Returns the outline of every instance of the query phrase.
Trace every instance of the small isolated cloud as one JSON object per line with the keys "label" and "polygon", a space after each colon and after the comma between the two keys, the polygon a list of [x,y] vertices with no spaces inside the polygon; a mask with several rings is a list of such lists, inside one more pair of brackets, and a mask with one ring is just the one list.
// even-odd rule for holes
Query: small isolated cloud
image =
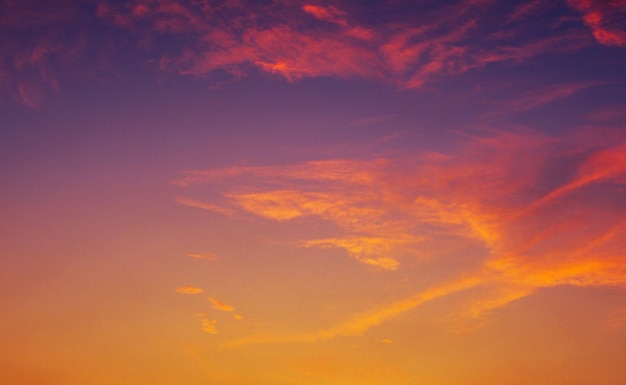
{"label": "small isolated cloud", "polygon": [[236,320],[242,320],[243,318],[244,317],[238,314],[234,314],[236,315],[233,315],[233,318]]}
{"label": "small isolated cloud", "polygon": [[613,313],[609,319],[605,321],[604,325],[607,330],[617,330],[626,327],[626,308],[622,308],[613,312]]}
{"label": "small isolated cloud", "polygon": [[187,255],[195,259],[206,260],[212,262],[217,262],[221,259],[220,258],[217,254],[208,252],[205,252],[201,253],[191,253]]}
{"label": "small isolated cloud", "polygon": [[226,312],[230,312],[234,311],[234,307],[218,299],[212,297],[208,297],[207,299],[211,304],[213,308],[214,309],[220,311]]}
{"label": "small isolated cloud", "polygon": [[215,328],[215,326],[217,322],[215,319],[210,320],[206,318],[202,318],[204,319],[201,319],[201,326],[202,330],[210,334],[217,334],[217,332]]}
{"label": "small isolated cloud", "polygon": [[181,286],[183,287],[178,287],[176,290],[177,293],[179,293],[191,295],[202,293],[205,291],[201,289],[196,287],[190,286]]}

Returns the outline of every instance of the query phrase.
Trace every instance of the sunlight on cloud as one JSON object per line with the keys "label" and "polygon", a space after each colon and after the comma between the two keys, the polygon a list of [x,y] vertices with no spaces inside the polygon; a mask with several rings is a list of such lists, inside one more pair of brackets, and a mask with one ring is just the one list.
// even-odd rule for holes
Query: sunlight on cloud
{"label": "sunlight on cloud", "polygon": [[[483,325],[494,310],[534,293],[539,289],[565,285],[584,287],[626,285],[625,248],[626,207],[622,196],[626,177],[626,144],[620,143],[607,147],[581,150],[578,143],[555,139],[529,132],[517,133],[495,131],[472,139],[456,151],[447,154],[425,153],[370,161],[335,160],[274,167],[246,167],[204,171],[188,172],[176,184],[190,188],[197,184],[217,184],[228,189],[221,198],[210,203],[218,208],[215,212],[246,212],[274,221],[292,221],[300,218],[319,219],[336,225],[337,237],[301,240],[296,246],[341,249],[360,263],[391,271],[402,269],[402,260],[411,259],[422,261],[426,243],[433,245],[456,242],[469,250],[482,248],[483,256],[476,267],[408,297],[354,317],[329,328],[314,332],[280,336],[260,335],[233,341],[229,346],[253,343],[312,341],[343,335],[359,335],[371,328],[431,300],[481,287],[481,295],[466,301],[465,309],[458,309],[460,323]],[[572,147],[585,156],[582,160],[570,165],[570,180],[555,186],[548,171],[552,165],[571,155]],[[436,250],[431,247],[430,258],[438,258]]]}
{"label": "sunlight on cloud", "polygon": [[211,304],[213,308],[214,309],[219,311],[230,312],[234,311],[234,307],[233,307],[218,299],[212,297],[208,297],[207,299]]}
{"label": "sunlight on cloud", "polygon": [[201,289],[196,287],[188,286],[184,286],[176,289],[176,292],[179,293],[192,295],[195,294],[203,293],[205,291]]}
{"label": "sunlight on cloud", "polygon": [[217,332],[215,328],[215,324],[218,322],[215,319],[211,320],[204,318],[201,320],[201,324],[202,330],[210,334],[217,334]]}

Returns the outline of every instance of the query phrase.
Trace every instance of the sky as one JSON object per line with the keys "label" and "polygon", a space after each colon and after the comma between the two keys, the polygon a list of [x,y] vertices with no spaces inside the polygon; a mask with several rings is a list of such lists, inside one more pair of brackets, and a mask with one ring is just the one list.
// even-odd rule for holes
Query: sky
{"label": "sky", "polygon": [[14,385],[250,385],[623,385],[626,377],[626,0],[257,0],[0,0],[0,342],[0,383]]}

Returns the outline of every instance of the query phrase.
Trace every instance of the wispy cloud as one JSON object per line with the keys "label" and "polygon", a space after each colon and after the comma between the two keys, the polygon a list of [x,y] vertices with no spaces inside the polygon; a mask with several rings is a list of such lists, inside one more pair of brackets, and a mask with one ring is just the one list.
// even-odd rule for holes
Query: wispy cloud
{"label": "wispy cloud", "polygon": [[604,325],[606,329],[611,330],[615,330],[623,328],[626,324],[626,308],[621,308],[614,311],[610,318],[605,321]]}
{"label": "wispy cloud", "polygon": [[176,202],[187,206],[199,208],[206,210],[213,211],[226,215],[230,214],[229,210],[222,207],[219,207],[209,203],[201,202],[194,200],[182,197],[176,198]]}
{"label": "wispy cloud", "polygon": [[[573,27],[568,30],[557,30],[546,24],[543,38],[532,40],[516,29],[503,33],[510,28],[504,16],[502,23],[487,30],[483,25],[493,25],[492,21],[499,18],[495,13],[501,12],[485,1],[460,1],[455,4],[420,11],[418,3],[402,17],[397,14],[395,19],[383,19],[374,25],[361,14],[363,8],[346,4],[303,4],[275,1],[255,5],[244,2],[229,2],[216,6],[202,6],[198,4],[163,0],[156,2],[135,0],[126,8],[103,3],[99,15],[117,25],[146,34],[173,34],[186,44],[179,53],[163,52],[163,66],[185,74],[203,76],[220,69],[242,77],[250,64],[262,71],[276,74],[289,80],[325,76],[348,78],[357,77],[382,80],[407,88],[421,87],[425,83],[443,76],[455,75],[496,62],[519,61],[541,54],[577,48],[586,43],[580,38],[576,44],[565,44],[564,40],[577,36]],[[531,12],[541,4],[532,0],[508,11],[518,18]],[[483,45],[485,37],[496,33],[510,38],[497,46]],[[490,23],[479,23],[480,19],[490,19]]]}
{"label": "wispy cloud", "polygon": [[575,137],[559,139],[536,133],[492,131],[478,135],[451,153],[424,153],[371,160],[333,160],[275,167],[246,167],[186,173],[180,183],[192,187],[194,183],[217,183],[228,190],[214,204],[235,212],[243,211],[276,221],[288,221],[300,218],[317,218],[333,223],[339,229],[336,237],[302,240],[298,246],[343,249],[358,262],[389,270],[402,269],[402,260],[430,260],[440,258],[434,246],[457,242],[460,248],[481,248],[483,255],[474,268],[401,300],[355,316],[330,328],[315,332],[290,335],[257,335],[234,341],[233,345],[250,343],[310,341],[344,335],[360,335],[372,327],[435,299],[480,288],[480,294],[473,295],[458,312],[460,318],[477,325],[483,324],[492,311],[544,288],[566,285],[585,287],[608,286],[626,287],[626,268],[623,264],[626,208],[622,197],[626,179],[626,143],[623,138],[614,144],[580,143]]}
{"label": "wispy cloud", "polygon": [[214,253],[206,252],[202,252],[204,253],[191,253],[187,255],[195,259],[206,260],[212,262],[218,262],[220,259],[219,255],[218,255]]}
{"label": "wispy cloud", "polygon": [[[622,20],[626,7],[623,1],[568,0],[569,8],[562,9],[562,18],[581,17],[586,27],[567,22],[558,26],[549,18],[533,20],[531,25],[516,22],[549,7],[546,2],[532,0],[499,4],[489,1],[461,0],[436,6],[405,1],[393,3],[401,11],[373,20],[368,15],[379,10],[383,16],[390,5],[384,3],[366,6],[348,2],[309,3],[274,0],[265,2],[241,1],[218,2],[165,0],[98,1],[95,8],[88,3],[63,0],[36,2],[36,6],[13,0],[5,2],[6,11],[0,19],[0,28],[15,39],[0,39],[0,85],[11,97],[32,108],[39,108],[50,93],[59,91],[70,72],[93,74],[103,71],[116,72],[128,63],[115,62],[119,56],[111,54],[121,49],[120,40],[148,54],[156,70],[202,77],[225,72],[237,78],[245,76],[256,70],[273,74],[290,81],[313,77],[360,78],[387,83],[402,88],[414,88],[496,64],[519,64],[541,55],[575,51],[590,45],[587,28],[591,28],[595,40],[604,45],[626,46],[626,37]],[[145,61],[145,55],[134,59]],[[176,44],[162,43],[176,40]]]}
{"label": "wispy cloud", "polygon": [[493,103],[492,111],[485,114],[485,116],[509,116],[512,114],[529,111],[556,101],[568,98],[581,91],[604,84],[600,82],[578,82],[574,83],[558,84],[546,86],[541,86],[536,89],[517,94],[512,98],[497,101]]}
{"label": "wispy cloud", "polygon": [[205,291],[201,289],[196,287],[190,286],[181,286],[183,287],[178,287],[176,290],[177,293],[187,294],[192,295],[202,293]]}
{"label": "wispy cloud", "polygon": [[210,320],[206,318],[202,318],[201,321],[201,326],[202,330],[210,334],[217,334],[217,330],[216,330],[215,326],[217,322],[215,319]]}
{"label": "wispy cloud", "polygon": [[234,307],[218,299],[212,297],[208,297],[207,299],[211,304],[213,308],[214,309],[220,311],[227,312],[231,312],[235,310]]}

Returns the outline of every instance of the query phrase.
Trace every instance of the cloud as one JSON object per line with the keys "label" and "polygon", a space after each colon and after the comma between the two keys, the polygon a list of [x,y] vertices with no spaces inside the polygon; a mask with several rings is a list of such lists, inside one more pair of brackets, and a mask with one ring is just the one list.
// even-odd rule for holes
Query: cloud
{"label": "cloud", "polygon": [[213,308],[214,309],[220,311],[226,312],[230,312],[234,311],[234,307],[231,306],[222,301],[212,297],[208,297],[207,299],[211,304]]}
{"label": "cloud", "polygon": [[[11,0],[5,0],[2,4],[3,14],[0,18],[0,90],[12,98],[18,103],[33,109],[41,108],[46,99],[61,90],[62,79],[71,72],[75,74],[84,74],[85,70],[82,66],[88,63],[95,65],[84,57],[88,47],[87,40],[96,15],[86,15],[88,2],[63,0],[46,1],[36,0],[27,2]],[[91,68],[95,71],[99,68]]]}
{"label": "cloud", "polygon": [[601,0],[568,0],[567,2],[570,6],[583,14],[583,21],[591,30],[594,37],[598,43],[605,45],[626,47],[626,29],[624,22],[626,15],[626,1],[622,0],[611,0],[607,1]]}
{"label": "cloud", "polygon": [[[170,34],[180,41],[180,49],[160,52],[162,67],[188,75],[205,76],[217,71],[225,71],[239,77],[249,72],[250,66],[282,77],[290,81],[311,77],[365,78],[384,81],[406,88],[415,88],[440,78],[459,74],[499,62],[522,61],[540,54],[578,49],[586,43],[574,27],[555,29],[549,25],[533,26],[532,34],[510,28],[505,15],[488,1],[459,1],[451,5],[421,9],[422,5],[406,2],[397,5],[406,8],[406,13],[396,13],[395,18],[381,17],[375,22],[368,19],[367,12],[374,12],[383,5],[360,6],[342,3],[325,5],[272,1],[264,3],[226,2],[219,5],[168,0],[153,1],[135,0],[125,7],[103,2],[99,12],[100,18],[153,39]],[[515,19],[530,13],[540,5],[536,0],[505,10]],[[510,37],[496,46],[485,44],[485,38],[496,35]],[[543,37],[533,39],[525,36],[537,36],[537,27],[542,28]],[[503,23],[492,23],[501,18]]]}
{"label": "cloud", "polygon": [[201,326],[202,330],[210,334],[217,334],[217,332],[215,328],[215,324],[218,322],[214,319],[210,320],[206,318],[202,318],[204,319],[201,319]]}
{"label": "cloud", "polygon": [[540,87],[537,89],[517,95],[514,99],[503,100],[493,103],[492,112],[487,113],[486,116],[503,116],[532,110],[541,106],[563,99],[567,98],[581,91],[604,84],[600,82],[578,82],[576,83],[558,84]]}
{"label": "cloud", "polygon": [[347,21],[344,18],[345,13],[333,6],[326,7],[314,5],[303,5],[302,10],[320,20],[326,21],[337,24],[344,27],[348,25]]}
{"label": "cloud", "polygon": [[[0,19],[0,28],[9,38],[0,39],[0,86],[7,95],[30,108],[40,108],[52,93],[60,91],[70,74],[92,77],[96,74],[117,73],[130,65],[145,67],[147,60],[157,70],[204,78],[226,73],[238,78],[260,71],[291,81],[314,77],[359,78],[386,83],[401,88],[415,88],[497,64],[520,64],[538,56],[576,51],[591,44],[585,28],[591,28],[595,40],[605,45],[626,46],[626,38],[623,23],[626,5],[623,0],[602,1],[568,0],[572,13],[582,14],[586,27],[563,22],[557,29],[549,18],[536,18],[530,23],[513,22],[530,20],[527,16],[551,7],[545,2],[531,0],[498,5],[491,1],[464,0],[438,5],[401,1],[394,3],[395,12],[389,12],[389,4],[364,4],[332,1],[322,5],[276,0],[261,2],[246,1],[134,0],[123,2],[104,0],[96,2],[62,0],[25,2],[5,0],[5,11]],[[135,63],[121,63],[123,56],[116,54],[130,47],[136,48]],[[559,17],[571,17],[566,8]]]}
{"label": "cloud", "polygon": [[176,202],[187,206],[192,207],[200,208],[205,210],[214,211],[226,215],[230,214],[230,211],[224,208],[213,205],[209,203],[200,202],[198,201],[182,197],[176,198]]}
{"label": "cloud", "polygon": [[593,111],[586,116],[587,120],[598,123],[613,123],[626,120],[626,109],[622,106],[610,106],[594,111]]}
{"label": "cloud", "polygon": [[616,330],[623,328],[626,323],[626,308],[621,308],[614,311],[610,318],[605,321],[604,325],[606,329],[611,331]]}
{"label": "cloud", "polygon": [[176,290],[177,293],[187,294],[192,295],[202,293],[205,291],[201,289],[196,287],[188,286],[184,286],[182,287],[178,287]]}
{"label": "cloud", "polygon": [[491,130],[469,136],[463,144],[444,153],[422,152],[368,160],[330,160],[275,167],[242,167],[184,173],[179,183],[193,189],[194,184],[218,184],[226,191],[212,203],[229,211],[250,213],[273,221],[322,220],[336,226],[336,237],[300,240],[296,246],[341,249],[360,263],[392,271],[401,269],[405,260],[434,263],[446,255],[442,250],[453,245],[459,254],[465,251],[475,256],[470,268],[444,278],[430,288],[370,311],[364,312],[323,330],[289,335],[255,335],[232,341],[231,346],[251,343],[300,342],[358,335],[390,319],[438,298],[471,292],[457,312],[461,325],[483,325],[495,310],[544,289],[565,285],[583,287],[613,286],[626,288],[626,247],[626,204],[623,199],[626,182],[626,141],[623,137],[612,142],[581,142],[576,135],[559,139],[530,131],[511,132]]}
{"label": "cloud", "polygon": [[399,262],[394,258],[386,256],[393,251],[394,246],[405,243],[410,243],[411,239],[399,239],[395,240],[391,238],[380,238],[369,236],[371,237],[335,238],[319,239],[302,242],[302,246],[307,247],[336,248],[342,248],[360,262],[365,264],[379,267],[388,270],[397,270],[399,266]]}
{"label": "cloud", "polygon": [[516,7],[514,11],[508,16],[507,21],[512,22],[516,21],[523,20],[535,14],[540,10],[545,7],[549,5],[549,2],[545,2],[544,0],[533,0],[526,2],[522,3]]}
{"label": "cloud", "polygon": [[218,262],[220,259],[219,255],[218,255],[214,253],[205,252],[203,253],[191,253],[187,255],[195,259],[206,260],[212,262]]}

